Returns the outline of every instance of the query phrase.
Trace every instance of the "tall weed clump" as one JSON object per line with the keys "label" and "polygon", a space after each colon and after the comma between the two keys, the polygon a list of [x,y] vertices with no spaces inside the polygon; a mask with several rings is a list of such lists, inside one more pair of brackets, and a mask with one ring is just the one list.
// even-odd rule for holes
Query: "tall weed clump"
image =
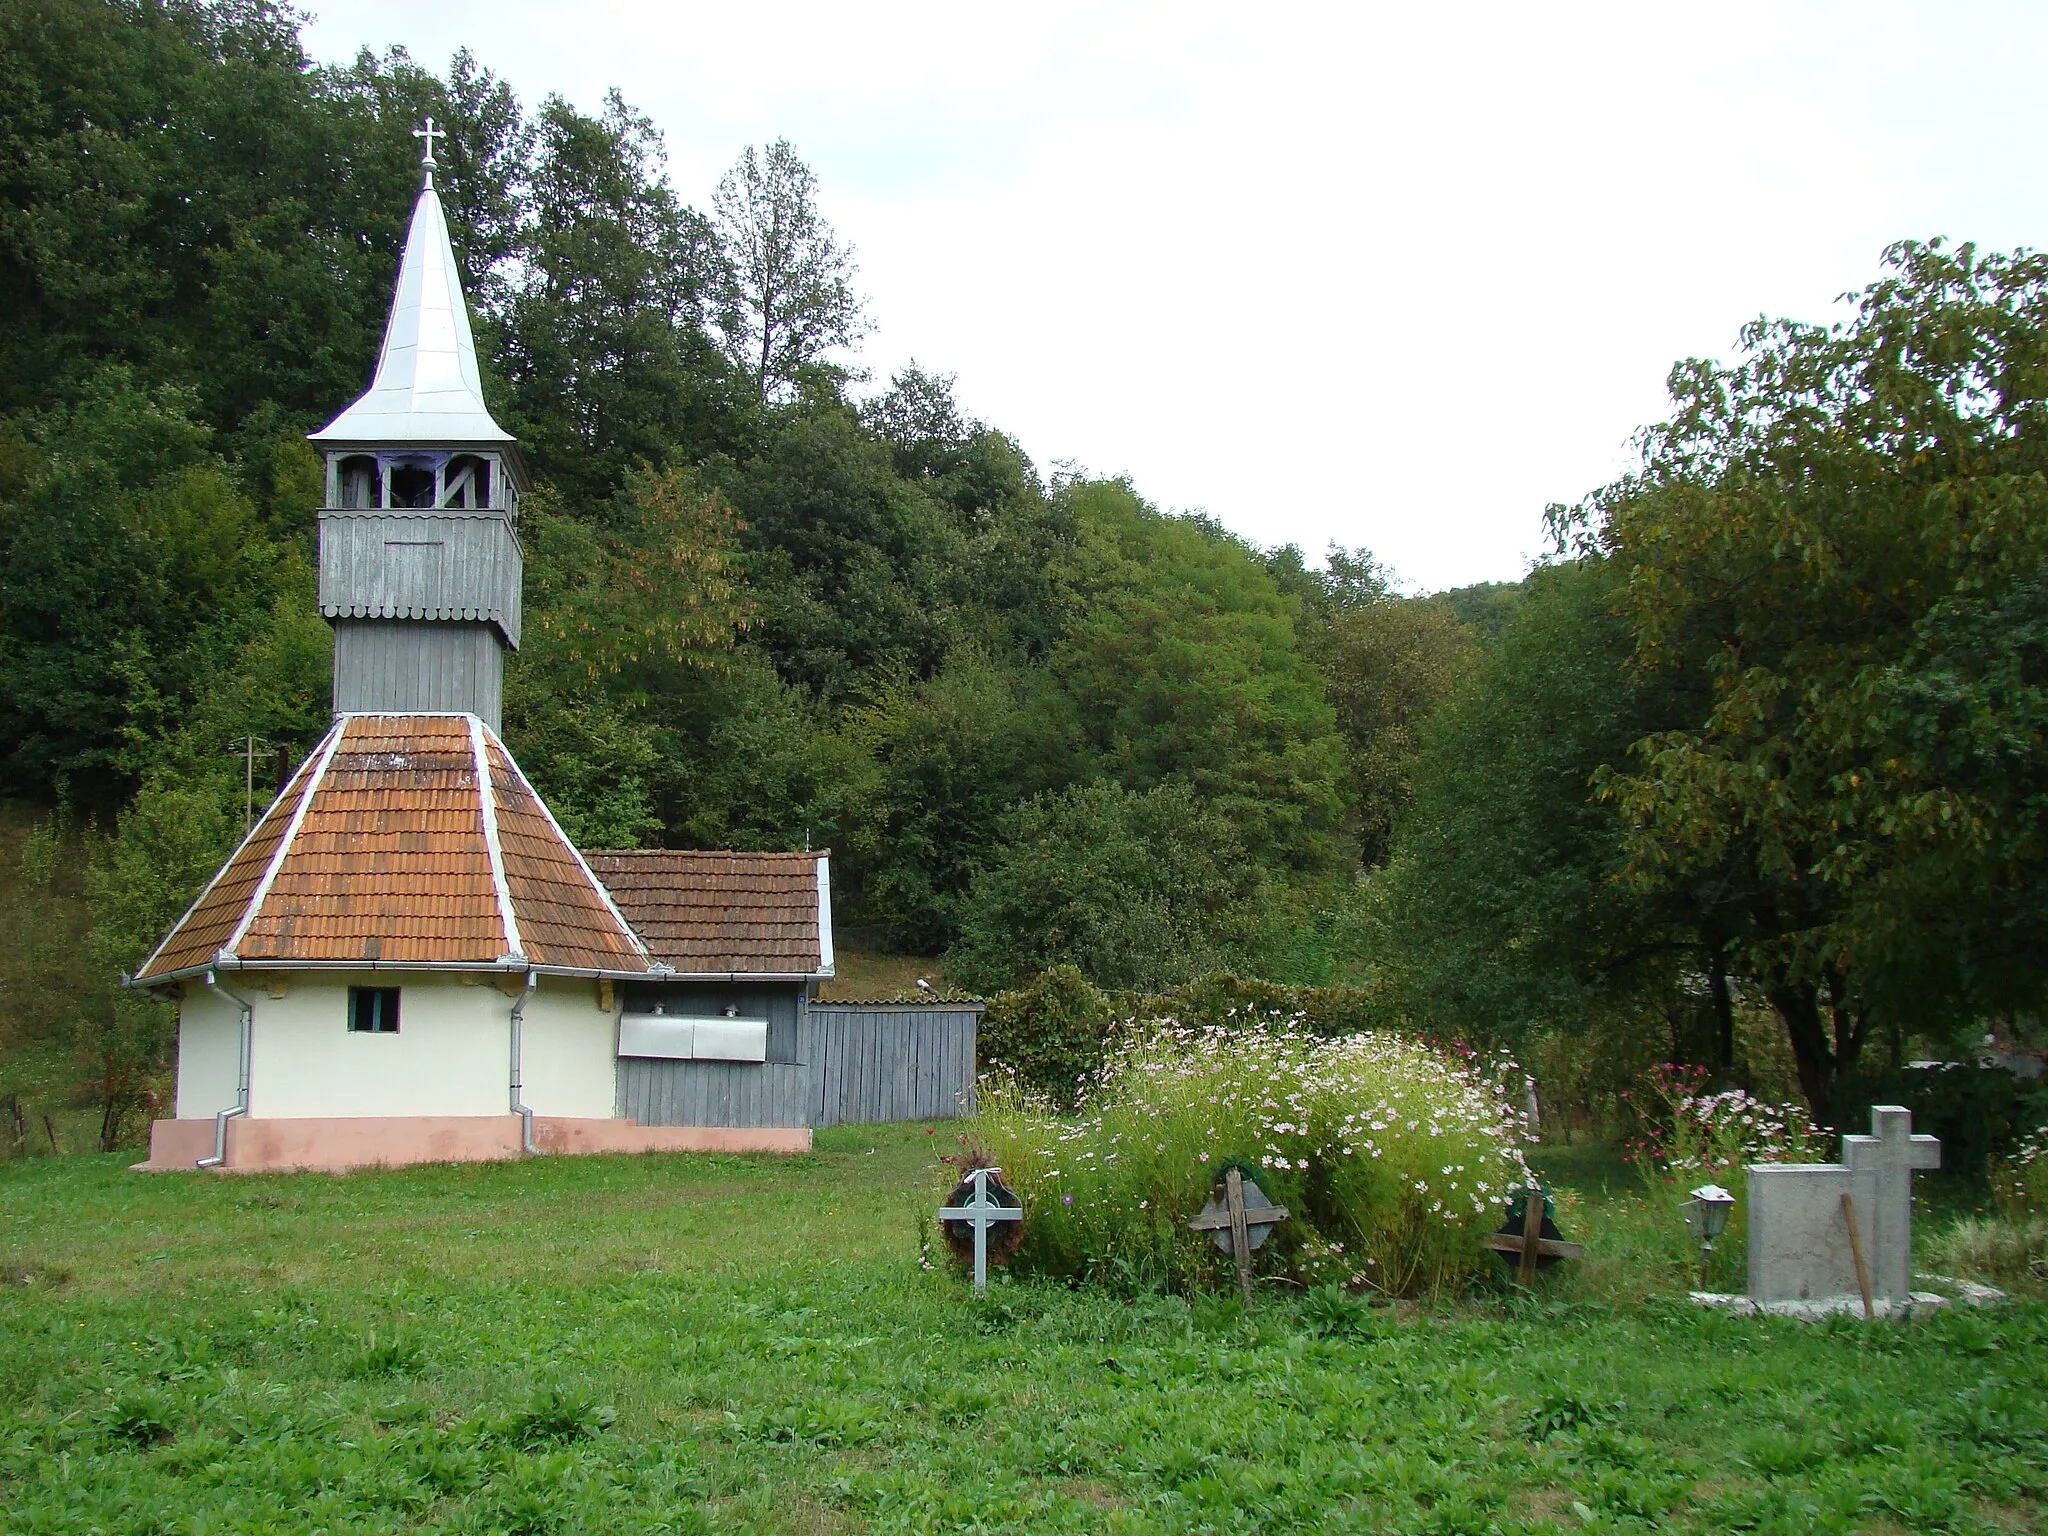
{"label": "tall weed clump", "polygon": [[1995,1207],[2001,1215],[2011,1219],[2048,1216],[2048,1124],[2043,1124],[2020,1139],[2009,1155],[1997,1161],[1992,1167],[1990,1180]]}
{"label": "tall weed clump", "polygon": [[973,1135],[1020,1195],[1025,1207],[1024,1241],[1012,1265],[1023,1272],[1193,1292],[1229,1283],[1231,1265],[1207,1236],[1187,1229],[1234,1158],[1253,1171],[1266,1195],[1292,1212],[1257,1255],[1256,1270],[1304,1285],[1344,1282],[1392,1295],[1439,1294],[1460,1284],[1483,1262],[1480,1234],[1498,1226],[1507,1192],[1526,1178],[1521,1074],[1509,1062],[1484,1063],[1387,1032],[1325,1040],[1286,1024],[1195,1028],[1167,1022],[1132,1025],[1069,1116],[1010,1077],[983,1080]]}

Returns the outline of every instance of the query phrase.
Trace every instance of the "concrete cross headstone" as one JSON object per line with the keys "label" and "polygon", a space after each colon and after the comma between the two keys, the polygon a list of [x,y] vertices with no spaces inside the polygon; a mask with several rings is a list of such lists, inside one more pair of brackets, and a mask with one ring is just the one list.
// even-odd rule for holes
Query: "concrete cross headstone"
{"label": "concrete cross headstone", "polygon": [[1823,1303],[1837,1305],[1868,1297],[1867,1305],[1899,1306],[1911,1302],[1911,1174],[1940,1166],[1939,1139],[1911,1133],[1911,1111],[1895,1105],[1872,1108],[1872,1134],[1843,1136],[1843,1161],[1835,1164],[1760,1164],[1748,1166],[1748,1297],[1752,1303]]}
{"label": "concrete cross headstone", "polygon": [[969,1174],[973,1192],[962,1205],[941,1207],[936,1216],[940,1223],[959,1222],[971,1225],[973,1232],[974,1288],[985,1292],[987,1282],[988,1233],[995,1223],[1022,1221],[1023,1213],[1019,1205],[1005,1205],[988,1186],[993,1179],[997,1190],[1007,1194],[997,1168],[976,1168]]}

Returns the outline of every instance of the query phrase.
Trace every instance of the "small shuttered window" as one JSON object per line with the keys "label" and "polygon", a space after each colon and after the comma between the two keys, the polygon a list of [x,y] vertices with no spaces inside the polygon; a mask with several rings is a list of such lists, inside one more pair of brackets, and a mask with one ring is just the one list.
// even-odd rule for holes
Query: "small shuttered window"
{"label": "small shuttered window", "polygon": [[397,1033],[399,1028],[400,988],[351,987],[349,991],[348,1025],[350,1032],[373,1033]]}

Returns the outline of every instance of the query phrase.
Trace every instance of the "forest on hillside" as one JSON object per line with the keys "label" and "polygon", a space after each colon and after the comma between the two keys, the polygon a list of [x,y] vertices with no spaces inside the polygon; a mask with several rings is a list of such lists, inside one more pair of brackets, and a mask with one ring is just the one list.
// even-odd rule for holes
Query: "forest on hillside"
{"label": "forest on hillside", "polygon": [[1068,964],[1102,988],[1159,990],[1217,970],[1369,993],[1377,1009],[1438,1033],[1557,1048],[1592,1077],[1667,1058],[1742,1074],[1741,1021],[1771,1020],[1816,1106],[1877,1047],[1897,1066],[1913,1040],[2028,1026],[2047,978],[2048,262],[1932,243],[1899,245],[1843,325],[1755,324],[1733,364],[1681,363],[1669,422],[1644,431],[1638,472],[1550,515],[1557,556],[1522,583],[1406,598],[1366,550],[1258,549],[1202,515],[1162,512],[1128,481],[1042,467],[956,396],[941,359],[882,380],[861,371],[858,275],[792,145],[747,146],[698,207],[668,183],[658,129],[614,93],[593,114],[555,96],[531,105],[468,52],[437,73],[396,50],[322,67],[304,55],[295,14],[267,0],[0,0],[0,790],[26,815],[0,1030],[78,1031],[110,1092],[162,1064],[162,1017],[117,987],[244,831],[246,773],[272,786],[327,727],[330,636],[312,601],[318,465],[304,441],[368,382],[418,178],[420,119],[448,129],[437,177],[466,279],[493,412],[523,442],[540,487],[522,509],[528,627],[506,685],[508,744],[582,846],[832,847],[839,917],[871,947],[937,957],[960,984],[994,992]]}

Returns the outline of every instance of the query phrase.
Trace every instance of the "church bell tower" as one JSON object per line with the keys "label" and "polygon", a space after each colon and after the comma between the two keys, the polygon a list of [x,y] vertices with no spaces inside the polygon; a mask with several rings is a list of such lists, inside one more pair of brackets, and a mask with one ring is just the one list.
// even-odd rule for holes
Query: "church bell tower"
{"label": "church bell tower", "polygon": [[467,308],[442,206],[433,183],[435,130],[430,117],[424,130],[424,183],[415,206],[374,380],[364,394],[310,440],[325,456],[327,489],[319,519],[319,607],[335,631],[333,706],[336,713],[457,712],[477,715],[495,731],[500,727],[504,653],[519,644],[523,561],[515,530],[519,496],[531,485],[516,440],[496,423],[485,405]]}

